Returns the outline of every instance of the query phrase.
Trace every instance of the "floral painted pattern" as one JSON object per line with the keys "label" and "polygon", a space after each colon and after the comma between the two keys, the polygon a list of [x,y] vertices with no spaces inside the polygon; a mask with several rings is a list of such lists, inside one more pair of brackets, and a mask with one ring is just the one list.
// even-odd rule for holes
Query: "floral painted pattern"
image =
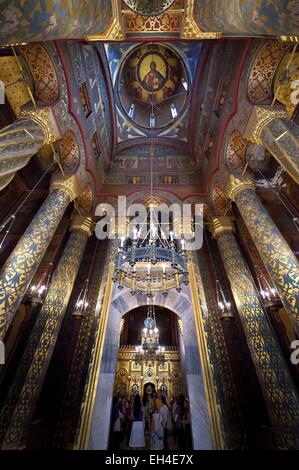
{"label": "floral painted pattern", "polygon": [[89,34],[102,33],[107,29],[112,16],[112,4],[111,0],[65,0],[61,1],[51,0],[32,0],[28,1],[20,0],[4,0],[1,2],[0,19],[0,43],[5,44],[19,42],[28,42],[64,38],[73,38],[85,36]]}

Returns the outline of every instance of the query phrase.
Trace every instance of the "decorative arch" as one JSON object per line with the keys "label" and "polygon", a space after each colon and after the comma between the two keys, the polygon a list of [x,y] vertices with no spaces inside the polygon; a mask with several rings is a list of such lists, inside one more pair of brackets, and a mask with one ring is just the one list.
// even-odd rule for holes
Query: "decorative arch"
{"label": "decorative arch", "polygon": [[76,200],[77,204],[79,210],[82,215],[90,215],[91,213],[93,202],[93,194],[92,189],[88,186],[84,188],[80,195]]}
{"label": "decorative arch", "polygon": [[[195,315],[200,314],[194,312],[189,286],[184,286],[179,294],[175,289],[169,293],[166,299],[162,294],[155,294],[153,301],[155,305],[163,306],[177,314],[183,323],[184,334],[183,339],[184,361],[184,367],[189,398],[192,404],[191,415],[193,425],[192,430],[194,449],[212,449],[211,430],[208,410],[209,404],[207,400],[203,377],[205,365],[201,363],[201,359],[195,319]],[[87,448],[91,450],[107,448],[109,435],[107,424],[110,420],[110,414],[118,354],[120,325],[123,315],[133,309],[147,304],[146,296],[140,295],[132,296],[128,288],[120,290],[114,285],[112,295],[107,314],[107,321],[100,366],[90,429]]]}
{"label": "decorative arch", "polygon": [[224,193],[219,183],[216,183],[212,191],[212,198],[211,196],[212,201],[212,205],[215,212],[218,215],[226,213],[227,210],[229,206],[229,200]]}
{"label": "decorative arch", "polygon": [[249,101],[254,105],[269,104],[271,103],[273,96],[273,82],[276,70],[281,59],[290,47],[288,43],[285,43],[278,40],[271,39],[263,43],[253,59],[251,67],[248,74],[247,85],[247,96]]}
{"label": "decorative arch", "polygon": [[241,135],[236,129],[230,136],[226,147],[225,156],[225,162],[230,172],[242,171],[246,164],[246,154],[247,140],[241,136]]}
{"label": "decorative arch", "polygon": [[34,96],[36,101],[39,106],[47,106],[52,105],[59,100],[59,82],[55,66],[47,49],[41,43],[35,43],[28,46],[20,46],[19,50],[30,70],[34,84]]}
{"label": "decorative arch", "polygon": [[71,173],[75,172],[79,165],[80,161],[80,154],[78,145],[77,140],[73,131],[68,130],[58,142],[60,153],[60,160],[63,168],[66,173]]}

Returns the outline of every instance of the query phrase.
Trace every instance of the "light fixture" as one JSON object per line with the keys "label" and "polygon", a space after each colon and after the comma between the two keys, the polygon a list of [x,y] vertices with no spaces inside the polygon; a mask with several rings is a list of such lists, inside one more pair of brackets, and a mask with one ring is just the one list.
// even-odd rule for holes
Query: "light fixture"
{"label": "light fixture", "polygon": [[[150,194],[148,200],[148,205],[145,218],[128,236],[121,235],[117,254],[114,261],[115,267],[113,280],[121,290],[124,286],[130,289],[132,295],[139,294],[146,294],[149,299],[153,293],[161,293],[166,297],[170,289],[175,288],[179,293],[183,285],[189,285],[189,277],[187,267],[187,260],[185,240],[174,239],[181,236],[181,233],[168,232],[169,226],[163,228],[162,224],[159,220],[159,206],[153,196],[153,169],[155,153],[155,149],[152,128],[152,137],[150,150],[151,166],[151,173]],[[151,109],[151,116],[154,115],[154,103],[152,96]]]}
{"label": "light fixture", "polygon": [[266,308],[276,306],[274,305],[278,305],[281,303],[278,292],[274,286],[271,286],[267,279],[263,273],[261,268],[259,266],[255,266],[255,268],[257,276],[257,281],[259,289],[260,294],[262,298],[264,304]]}
{"label": "light fixture", "polygon": [[75,317],[84,318],[85,316],[86,311],[89,305],[88,300],[87,302],[89,287],[89,280],[87,277],[77,299],[74,310],[73,309],[72,316]]}
{"label": "light fixture", "polygon": [[136,228],[132,238],[127,238],[121,237],[120,242],[115,260],[115,269],[113,279],[120,289],[124,287],[128,287],[133,295],[141,293],[146,294],[149,299],[155,293],[161,293],[166,297],[170,289],[175,288],[179,293],[183,285],[189,285],[189,277],[187,269],[187,258],[185,246],[185,240],[175,240],[173,232],[168,235],[163,231],[158,219],[154,206],[150,205],[147,212],[147,216],[137,232]]}
{"label": "light fixture", "polygon": [[89,306],[88,298],[89,294],[89,285],[91,273],[93,272],[95,260],[95,258],[98,248],[99,240],[98,238],[96,245],[93,255],[88,274],[80,291],[76,301],[72,315],[73,318],[83,318],[86,316],[87,310]]}
{"label": "light fixture", "polygon": [[156,361],[161,362],[165,362],[165,348],[159,344],[159,329],[157,328],[155,314],[154,305],[148,305],[148,310],[147,315],[144,321],[144,326],[141,332],[141,345],[136,346],[135,351],[135,361],[137,364],[143,362],[147,365]]}
{"label": "light fixture", "polygon": [[49,263],[48,273],[45,280],[45,274],[41,277],[37,285],[35,284],[31,285],[29,292],[29,300],[33,303],[37,303],[42,304],[45,298],[50,282],[52,274],[53,267],[53,263]]}
{"label": "light fixture", "polygon": [[216,288],[217,306],[220,318],[223,319],[231,319],[235,318],[231,310],[231,304],[226,298],[224,294],[224,292],[220,283],[219,280],[216,280]]}

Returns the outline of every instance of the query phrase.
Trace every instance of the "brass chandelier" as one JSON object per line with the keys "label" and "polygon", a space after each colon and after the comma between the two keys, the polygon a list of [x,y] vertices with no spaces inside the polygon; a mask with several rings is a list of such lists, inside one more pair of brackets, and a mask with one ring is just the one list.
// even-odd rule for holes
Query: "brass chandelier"
{"label": "brass chandelier", "polygon": [[[139,294],[146,294],[148,298],[157,293],[161,293],[166,297],[169,290],[175,288],[179,293],[183,285],[188,285],[189,281],[189,277],[187,269],[187,259],[185,247],[185,240],[175,240],[173,232],[171,230],[168,237],[164,232],[158,220],[152,220],[157,216],[154,206],[151,204],[148,210],[146,219],[141,226],[139,230],[134,229],[134,234],[132,238],[121,238],[117,254],[115,258],[115,268],[113,280],[121,290],[124,286],[130,289],[132,295]],[[146,229],[144,230],[143,224],[146,224]]]}
{"label": "brass chandelier", "polygon": [[147,316],[144,321],[144,327],[141,334],[141,346],[136,346],[135,361],[137,363],[145,362],[147,364],[152,363],[156,361],[161,362],[165,362],[164,350],[165,352],[165,347],[160,346],[159,341],[159,331],[156,324],[154,305],[148,305],[148,311]]}
{"label": "brass chandelier", "polygon": [[[161,293],[166,297],[170,289],[175,288],[179,293],[183,285],[189,285],[189,277],[187,266],[186,243],[184,239],[178,239],[182,234],[169,230],[170,220],[163,224],[159,216],[159,207],[153,195],[153,161],[155,154],[153,136],[153,132],[150,150],[151,164],[151,173],[150,195],[148,199],[148,205],[144,219],[131,230],[128,237],[122,236],[114,262],[115,266],[113,280],[117,284],[119,289],[126,287],[129,288],[132,295],[141,294],[145,294],[149,298],[156,293]],[[154,111],[154,103],[152,98],[152,114]]]}

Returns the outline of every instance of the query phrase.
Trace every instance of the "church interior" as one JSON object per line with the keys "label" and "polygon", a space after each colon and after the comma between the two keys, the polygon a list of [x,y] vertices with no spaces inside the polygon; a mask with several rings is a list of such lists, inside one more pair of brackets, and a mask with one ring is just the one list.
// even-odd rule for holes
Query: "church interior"
{"label": "church interior", "polygon": [[[218,450],[299,450],[299,47],[299,4],[292,0],[98,0],[34,1],[8,0],[1,3],[0,20],[0,450],[91,450],[151,448],[153,417],[159,400],[164,397],[169,411],[168,443],[169,449]],[[129,228],[133,213],[120,216],[118,212],[120,196],[130,205],[146,207],[146,224],[159,206],[192,207],[188,234],[196,234],[197,220],[201,221],[201,246],[193,250],[189,242],[173,240],[173,231],[164,234],[160,214],[155,233],[151,226],[143,239],[140,226],[132,235]],[[140,398],[145,427],[145,445],[132,445],[123,416]],[[170,218],[172,229],[181,234],[183,225],[173,212]],[[175,411],[175,404],[182,409],[182,419]],[[101,226],[109,236],[98,236]],[[198,219],[193,208],[200,207]]]}

